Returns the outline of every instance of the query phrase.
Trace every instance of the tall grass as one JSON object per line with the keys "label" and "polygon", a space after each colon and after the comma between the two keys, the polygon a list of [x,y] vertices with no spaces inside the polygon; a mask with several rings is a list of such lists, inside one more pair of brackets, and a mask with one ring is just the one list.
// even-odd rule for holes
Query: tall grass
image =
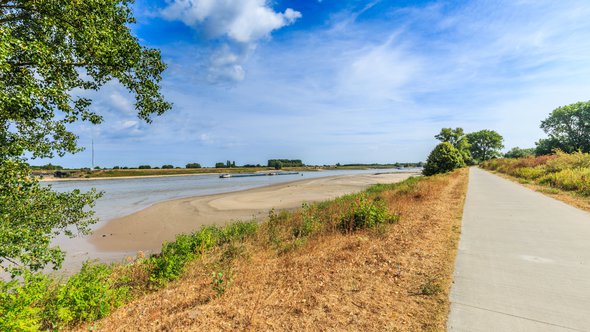
{"label": "tall grass", "polygon": [[[375,185],[360,193],[340,197],[332,200],[314,204],[304,204],[301,209],[290,211],[270,212],[267,220],[263,222],[233,222],[224,227],[208,226],[190,234],[178,235],[175,241],[164,244],[160,253],[145,258],[140,256],[134,263],[127,265],[109,265],[89,262],[84,264],[80,272],[63,281],[40,274],[27,274],[22,281],[0,281],[0,331],[22,331],[57,330],[97,320],[106,316],[115,309],[133,298],[162,287],[174,280],[181,278],[188,264],[198,260],[212,250],[218,249],[224,251],[220,265],[227,265],[240,253],[240,247],[247,243],[257,246],[266,246],[280,255],[288,253],[304,245],[308,239],[335,232],[349,233],[377,227],[388,227],[400,219],[399,213],[391,210],[390,200],[409,196],[408,200],[419,199],[420,195],[417,185],[425,178],[410,178],[402,182],[390,185]],[[220,297],[231,284],[232,276],[231,267],[220,270],[211,271],[214,277],[211,286]],[[430,177],[427,181],[437,181],[437,177]]]}
{"label": "tall grass", "polygon": [[549,156],[531,157],[516,159],[496,159],[485,162],[480,166],[486,169],[497,171],[506,174],[538,184],[561,190],[572,192],[585,196],[590,196],[590,154],[581,152],[569,153],[558,152],[557,154]]}

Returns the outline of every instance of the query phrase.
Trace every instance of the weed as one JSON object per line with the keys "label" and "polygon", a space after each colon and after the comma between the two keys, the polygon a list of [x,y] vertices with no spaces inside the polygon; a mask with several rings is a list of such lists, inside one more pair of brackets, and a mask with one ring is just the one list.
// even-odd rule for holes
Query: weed
{"label": "weed", "polygon": [[421,285],[419,290],[418,293],[419,295],[430,296],[435,295],[441,292],[442,288],[438,283],[435,278],[430,277]]}
{"label": "weed", "polygon": [[319,222],[313,212],[311,206],[306,203],[302,204],[301,218],[301,222],[295,225],[292,230],[293,237],[299,238],[306,237],[312,234],[319,226]]}
{"label": "weed", "polygon": [[365,196],[367,195],[359,195],[353,205],[352,210],[341,219],[339,225],[341,230],[349,232],[359,229],[368,228],[372,228],[379,224],[393,224],[399,220],[399,216],[390,214],[387,208],[383,202],[378,202],[372,201]]}
{"label": "weed", "polygon": [[217,297],[221,297],[231,285],[233,281],[233,275],[231,271],[227,272],[220,271],[218,272],[213,272],[211,276],[212,280],[210,284],[215,292]]}

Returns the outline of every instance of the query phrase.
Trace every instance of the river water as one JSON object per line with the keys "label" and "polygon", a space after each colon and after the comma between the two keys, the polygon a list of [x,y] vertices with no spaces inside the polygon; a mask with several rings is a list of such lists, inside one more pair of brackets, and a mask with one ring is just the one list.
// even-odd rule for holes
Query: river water
{"label": "river water", "polygon": [[396,172],[396,169],[370,169],[368,170],[333,170],[327,171],[305,172],[295,175],[244,177],[221,179],[218,174],[142,178],[81,181],[61,181],[49,183],[53,190],[61,192],[79,189],[84,193],[94,187],[105,194],[98,200],[94,209],[97,216],[101,221],[92,228],[97,228],[111,219],[124,216],[148,207],[158,202],[175,199],[196,196],[200,196],[238,191],[299,180],[339,175]]}
{"label": "river water", "polygon": [[[398,170],[394,169],[369,169],[367,170],[338,170],[307,172],[301,172],[296,175],[266,176],[231,178],[221,179],[218,174],[120,179],[46,182],[42,184],[50,186],[54,190],[60,192],[80,189],[83,193],[94,188],[104,193],[103,197],[98,200],[94,209],[95,215],[100,221],[91,228],[97,229],[112,219],[124,216],[148,207],[158,202],[181,198],[239,191],[293,181],[339,175],[383,173],[407,171],[415,169]],[[136,252],[100,252],[84,237],[69,238],[61,234],[52,241],[54,245],[59,245],[67,254],[59,274],[69,274],[77,271],[84,261],[96,259],[105,262],[119,261],[125,257],[134,256]],[[0,272],[0,277],[5,277]]]}

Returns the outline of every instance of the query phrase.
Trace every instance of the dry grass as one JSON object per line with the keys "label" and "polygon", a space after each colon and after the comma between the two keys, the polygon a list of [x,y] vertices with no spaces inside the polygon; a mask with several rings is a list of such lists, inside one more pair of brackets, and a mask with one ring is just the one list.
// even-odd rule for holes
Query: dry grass
{"label": "dry grass", "polygon": [[[183,278],[156,292],[145,295],[117,310],[109,318],[80,328],[109,331],[185,331],[276,330],[439,331],[445,329],[449,305],[448,297],[460,227],[461,214],[467,186],[467,170],[463,169],[448,175],[431,177],[418,182],[409,190],[390,190],[377,194],[380,200],[385,201],[391,211],[401,216],[399,223],[344,234],[324,225],[323,230],[303,239],[294,239],[277,245],[266,239],[274,236],[268,226],[263,226],[257,238],[248,241],[231,243],[206,254],[202,259],[192,263]],[[220,297],[211,286],[211,273],[222,271],[227,275],[231,272],[233,282]],[[299,212],[285,222],[293,224],[300,223],[303,212]],[[328,208],[338,209],[334,201]]]}

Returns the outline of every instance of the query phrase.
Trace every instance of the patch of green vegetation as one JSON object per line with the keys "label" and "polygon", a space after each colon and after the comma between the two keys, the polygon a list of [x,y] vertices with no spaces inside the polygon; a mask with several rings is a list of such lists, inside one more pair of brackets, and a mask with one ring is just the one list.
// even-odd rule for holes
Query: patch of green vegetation
{"label": "patch of green vegetation", "polygon": [[339,228],[343,231],[350,232],[355,230],[374,227],[381,224],[393,224],[399,220],[399,216],[389,213],[388,209],[383,202],[372,200],[363,195],[359,195],[353,204],[353,208],[340,219]]}
{"label": "patch of green vegetation", "polygon": [[93,321],[104,317],[129,299],[129,288],[113,277],[112,266],[87,262],[83,266],[80,272],[72,276],[63,284],[42,274],[25,274],[23,282],[0,282],[0,331],[37,331],[42,329],[57,330],[86,321]]}
{"label": "patch of green vegetation", "polygon": [[215,292],[217,297],[221,297],[231,285],[233,281],[233,275],[231,271],[221,271],[217,272],[213,272],[211,276],[212,280],[210,284]]}
{"label": "patch of green vegetation", "polygon": [[578,152],[568,154],[558,151],[555,155],[534,157],[529,157],[517,159],[496,159],[488,161],[482,164],[481,167],[509,175],[518,178],[520,182],[537,184],[558,190],[571,192],[583,196],[590,196],[590,154],[586,153]]}

